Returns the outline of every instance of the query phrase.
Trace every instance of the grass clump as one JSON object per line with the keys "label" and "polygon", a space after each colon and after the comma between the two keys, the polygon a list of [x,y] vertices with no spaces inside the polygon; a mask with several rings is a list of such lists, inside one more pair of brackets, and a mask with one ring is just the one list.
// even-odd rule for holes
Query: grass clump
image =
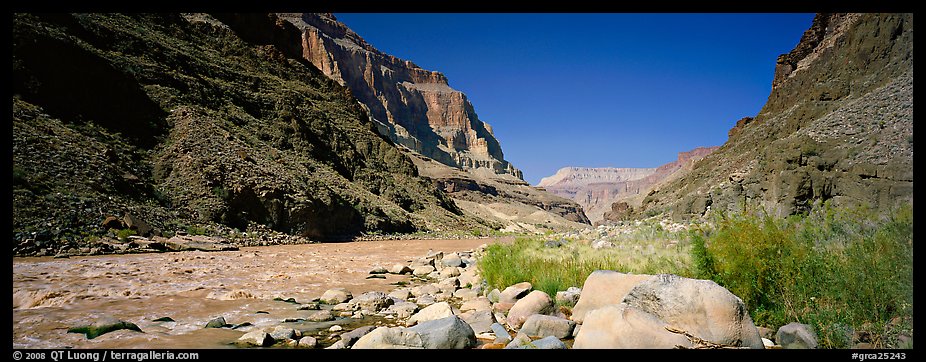
{"label": "grass clump", "polygon": [[757,325],[776,327],[795,321],[812,325],[816,330],[822,348],[846,348],[852,346],[852,330],[862,330],[871,333],[871,342],[877,347],[897,347],[896,333],[909,319],[910,327],[908,333],[912,337],[913,293],[913,220],[912,205],[902,206],[883,216],[867,208],[837,208],[825,203],[806,214],[777,219],[763,212],[753,212],[717,216],[712,227],[691,233],[693,263],[698,277],[712,279],[743,299]]}
{"label": "grass clump", "polygon": [[[693,276],[694,271],[687,243],[672,238],[666,233],[661,233],[662,237],[648,238],[642,237],[639,231],[611,237],[614,247],[599,249],[593,249],[589,240],[570,240],[558,247],[553,248],[543,246],[550,238],[532,237],[517,237],[513,243],[500,243],[490,244],[479,262],[480,273],[491,287],[502,289],[510,285],[526,281],[530,282],[535,290],[541,290],[553,297],[557,291],[563,291],[571,287],[582,287],[589,274],[596,270],[614,270],[627,273],[650,274],[670,273],[688,277]],[[653,230],[643,228],[641,232],[648,233]]]}

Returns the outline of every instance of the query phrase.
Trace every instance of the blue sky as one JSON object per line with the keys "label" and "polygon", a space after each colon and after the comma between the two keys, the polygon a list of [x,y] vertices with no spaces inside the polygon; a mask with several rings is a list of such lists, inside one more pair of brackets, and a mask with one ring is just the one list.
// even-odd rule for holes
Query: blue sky
{"label": "blue sky", "polygon": [[791,51],[810,24],[814,14],[635,14],[623,13],[603,14],[545,13],[463,14],[335,13],[336,17],[381,51],[411,61],[425,69],[439,71],[447,75],[451,87],[466,93],[480,119],[492,125],[507,160],[523,171],[525,180],[532,184],[564,167],[655,167],[675,160],[678,152],[725,143],[728,130],[743,116],[756,116],[769,95],[777,55]]}

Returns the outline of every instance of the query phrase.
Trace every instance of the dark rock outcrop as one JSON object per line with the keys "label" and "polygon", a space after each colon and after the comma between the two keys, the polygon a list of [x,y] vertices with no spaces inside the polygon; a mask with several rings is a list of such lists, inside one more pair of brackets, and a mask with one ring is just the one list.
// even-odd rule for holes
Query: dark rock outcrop
{"label": "dark rock outcrop", "polygon": [[348,89],[331,80],[302,57],[301,30],[273,14],[13,14],[13,226],[14,254],[55,253],[63,243],[76,247],[118,223],[99,224],[108,215],[131,215],[130,228],[145,234],[160,230],[172,233],[197,225],[214,225],[209,229],[246,231],[256,227],[319,240],[339,240],[372,231],[401,232],[486,228],[481,219],[465,214],[430,181],[419,176],[414,163],[392,143],[382,137],[366,111]]}

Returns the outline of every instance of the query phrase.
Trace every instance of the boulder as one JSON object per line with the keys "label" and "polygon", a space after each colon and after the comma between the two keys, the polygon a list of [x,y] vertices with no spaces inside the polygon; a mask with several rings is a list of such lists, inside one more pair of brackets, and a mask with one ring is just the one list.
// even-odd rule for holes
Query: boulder
{"label": "boulder", "polygon": [[130,322],[124,321],[110,317],[104,317],[88,325],[82,325],[68,329],[68,333],[84,333],[88,339],[93,339],[101,335],[111,332],[124,329],[142,332],[142,330],[135,324]]}
{"label": "boulder", "polygon": [[149,236],[152,232],[152,228],[146,223],[136,216],[128,213],[126,213],[123,218],[124,225],[128,228],[136,231],[137,235],[144,236]]}
{"label": "boulder", "polygon": [[713,281],[685,278],[668,274],[661,274],[649,279],[642,281],[628,293],[623,302],[655,316],[672,327],[689,333],[694,336],[713,343],[738,347],[763,348],[761,338],[741,299]]}
{"label": "boulder", "polygon": [[404,301],[409,299],[411,296],[410,290],[402,288],[404,289],[397,289],[390,292],[387,296],[394,299],[394,303],[398,300]]}
{"label": "boulder", "polygon": [[475,333],[469,325],[457,316],[449,316],[449,317],[421,322],[417,325],[407,329],[419,333],[425,349],[462,349],[474,347],[476,343]]}
{"label": "boulder", "polygon": [[522,325],[531,315],[540,314],[551,314],[554,310],[554,306],[553,301],[548,294],[542,291],[536,290],[531,292],[519,300],[512,306],[507,315],[507,322],[509,327],[514,330],[520,329]]}
{"label": "boulder", "polygon": [[507,344],[512,340],[512,336],[508,332],[506,328],[500,323],[493,323],[490,327],[496,336],[496,338],[493,343],[500,344]]}
{"label": "boulder", "polygon": [[444,267],[460,267],[464,266],[462,259],[457,253],[450,253],[443,257],[440,262],[440,265]]}
{"label": "boulder", "polygon": [[208,321],[204,328],[222,328],[227,326],[226,319],[225,321],[224,317],[221,316]]}
{"label": "boulder", "polygon": [[334,315],[331,311],[327,310],[321,310],[314,312],[310,313],[306,318],[307,321],[318,322],[331,321],[335,319]]}
{"label": "boulder", "polygon": [[107,230],[110,229],[114,229],[118,230],[126,228],[125,227],[122,221],[118,217],[110,215],[111,216],[107,216],[101,224],[102,227]]}
{"label": "boulder", "polygon": [[783,348],[786,349],[813,349],[818,348],[817,339],[812,327],[810,325],[793,322],[779,328],[776,334],[775,342]]}
{"label": "boulder", "polygon": [[460,314],[459,317],[468,324],[476,334],[488,333],[492,331],[491,325],[496,323],[493,313],[489,310],[482,310],[478,311],[470,311]]}
{"label": "boulder", "polygon": [[351,347],[353,349],[424,349],[424,344],[420,334],[407,328],[399,327],[379,327],[359,338]]}
{"label": "boulder", "polygon": [[330,289],[323,293],[323,295],[319,298],[322,303],[329,304],[337,304],[346,302],[353,298],[351,292],[344,288],[333,288],[335,289]]}
{"label": "boulder", "polygon": [[[457,298],[465,302],[478,298],[478,292],[472,289],[468,288],[460,289],[453,292],[453,297]],[[487,303],[487,298],[486,301]]]}
{"label": "boulder", "polygon": [[408,302],[398,302],[388,307],[384,312],[388,314],[394,314],[397,318],[402,319],[406,319],[410,317],[420,309],[416,303]]}
{"label": "boulder", "polygon": [[555,296],[555,303],[562,305],[568,305],[572,306],[576,305],[581,294],[581,289],[576,287],[570,287],[565,291],[558,291]]}
{"label": "boulder", "polygon": [[592,310],[608,305],[617,304],[622,302],[627,293],[641,281],[652,278],[652,275],[634,274],[627,274],[609,270],[598,270],[591,273],[586,279],[582,288],[582,292],[578,301],[572,311],[571,319],[579,324],[583,323],[585,314]]}
{"label": "boulder", "polygon": [[412,273],[412,269],[407,266],[403,264],[395,264],[389,269],[389,273],[394,274],[408,274]]}
{"label": "boulder", "polygon": [[379,292],[366,292],[351,301],[356,302],[356,303],[360,310],[375,311],[373,312],[379,311],[393,304],[393,300],[388,297],[385,293]]}
{"label": "boulder", "polygon": [[501,293],[498,289],[494,289],[490,291],[486,294],[486,296],[490,302],[494,303],[498,303],[500,301]]}
{"label": "boulder", "polygon": [[534,338],[539,338],[551,336],[561,339],[571,337],[576,324],[575,322],[567,319],[547,315],[535,314],[527,318],[519,332]]}
{"label": "boulder", "polygon": [[486,297],[477,297],[477,298],[466,300],[462,303],[459,309],[462,311],[477,310],[492,310],[492,305]]}
{"label": "boulder", "polygon": [[518,346],[516,349],[567,349],[567,346],[561,340],[557,338],[552,336],[548,336],[540,339],[527,342]]}
{"label": "boulder", "polygon": [[374,266],[369,272],[369,274],[384,274],[388,273],[388,271],[385,267],[379,266]]}
{"label": "boulder", "polygon": [[613,248],[616,246],[613,242],[602,239],[600,239],[593,242],[592,241],[591,247],[596,250],[603,249]]}
{"label": "boulder", "polygon": [[531,282],[521,282],[508,287],[499,294],[498,303],[513,303],[526,295],[531,291],[532,287]]}
{"label": "boulder", "polygon": [[412,273],[413,275],[421,277],[427,277],[430,273],[435,271],[435,267],[428,265],[421,265],[423,266],[419,266],[415,267]]}
{"label": "boulder", "polygon": [[262,330],[256,330],[244,334],[236,340],[235,344],[247,346],[252,346],[267,347],[273,345],[275,342],[274,338],[268,333]]}
{"label": "boulder", "polygon": [[439,277],[443,279],[452,278],[453,278],[457,277],[461,275],[460,271],[458,267],[452,266],[454,267],[445,267],[440,270]]}
{"label": "boulder", "polygon": [[284,326],[277,326],[269,333],[272,338],[277,341],[284,340],[290,340],[296,338],[296,331],[292,328]]}
{"label": "boulder", "polygon": [[341,342],[348,348],[354,345],[360,338],[374,330],[377,327],[373,326],[363,326],[343,334],[339,337],[341,338],[339,342]]}
{"label": "boulder", "polygon": [[667,324],[655,316],[649,313],[623,303],[603,306],[588,312],[584,322],[573,344],[573,349],[671,349],[679,346],[688,348],[692,346],[691,342],[683,335],[670,332],[665,328]]}
{"label": "boulder", "polygon": [[309,336],[304,336],[298,340],[296,347],[303,348],[315,348],[317,345],[317,339],[313,337]]}
{"label": "boulder", "polygon": [[406,326],[412,326],[418,323],[444,318],[455,315],[452,307],[446,302],[440,302],[428,306],[422,309],[417,313],[410,317],[406,322]]}

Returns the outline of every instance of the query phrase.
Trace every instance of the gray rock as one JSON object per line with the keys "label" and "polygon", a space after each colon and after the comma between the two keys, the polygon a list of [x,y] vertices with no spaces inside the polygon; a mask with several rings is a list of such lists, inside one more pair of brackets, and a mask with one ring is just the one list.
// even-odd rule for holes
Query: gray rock
{"label": "gray rock", "polygon": [[670,332],[664,328],[668,325],[655,316],[637,308],[621,303],[604,306],[589,312],[573,344],[573,349],[672,349],[678,346],[688,348],[692,347],[691,342],[683,335]]}
{"label": "gray rock", "polygon": [[439,277],[443,279],[453,278],[457,277],[461,275],[460,270],[458,267],[452,266],[450,267],[445,267],[440,270]]}
{"label": "gray rock", "polygon": [[521,282],[508,287],[499,294],[498,302],[504,303],[505,302],[514,303],[519,299],[527,295],[531,291],[532,287],[531,282]]}
{"label": "gray rock", "polygon": [[470,311],[460,314],[459,317],[465,321],[473,329],[474,333],[479,334],[492,332],[491,324],[497,323],[491,310],[482,310],[480,311]]}
{"label": "gray rock", "polygon": [[351,302],[339,303],[333,306],[332,306],[331,310],[335,312],[352,311],[350,312],[355,311],[359,309],[359,307],[357,303],[353,302],[353,299]]}
{"label": "gray rock", "polygon": [[353,349],[424,349],[424,344],[420,334],[407,328],[399,327],[379,327],[359,338],[351,347]]}
{"label": "gray rock", "polygon": [[428,265],[422,265],[424,266],[419,266],[415,267],[412,273],[413,275],[421,277],[425,277],[429,275],[431,273],[435,271],[435,267]]}
{"label": "gray rock", "polygon": [[296,309],[298,310],[320,310],[320,307],[319,303],[313,302],[309,302],[311,303],[306,303],[301,305]]}
{"label": "gray rock", "polygon": [[426,285],[417,286],[410,289],[410,293],[416,297],[419,297],[427,295],[432,295],[440,291],[440,289],[437,285],[433,284],[424,284]]}
{"label": "gray rock", "polygon": [[498,289],[494,289],[490,291],[486,294],[486,296],[490,302],[494,303],[498,303],[500,300],[501,293]]}
{"label": "gray rock", "polygon": [[394,314],[397,318],[402,319],[406,319],[410,317],[419,310],[418,304],[410,302],[400,302],[392,305],[387,308],[384,312],[388,314]]}
{"label": "gray rock", "polygon": [[344,341],[338,340],[328,347],[324,348],[327,350],[328,349],[334,350],[341,349],[348,349],[348,346],[343,342]]}
{"label": "gray rock", "polygon": [[222,328],[228,325],[225,319],[221,316],[208,321],[204,328]]}
{"label": "gray rock", "polygon": [[532,342],[529,336],[519,333],[503,348],[506,349],[519,349],[523,346],[527,344]]}
{"label": "gray rock", "polygon": [[327,310],[320,310],[309,314],[306,318],[307,321],[316,322],[321,322],[334,320],[335,318],[331,311]]}
{"label": "gray rock", "polygon": [[267,347],[273,345],[275,342],[274,338],[268,333],[262,330],[256,330],[243,334],[235,343],[239,345],[252,346]]}
{"label": "gray rock", "polygon": [[779,328],[776,334],[775,342],[780,345],[785,349],[814,349],[818,347],[817,339],[812,327],[810,325],[793,322]]}
{"label": "gray rock", "polygon": [[544,242],[544,247],[549,248],[558,248],[562,246],[566,245],[567,242],[564,240],[549,240]]}
{"label": "gray rock", "polygon": [[363,326],[346,333],[342,334],[340,340],[348,349],[355,344],[360,338],[374,330],[377,327],[373,326]]}
{"label": "gray rock", "polygon": [[295,339],[296,335],[296,331],[292,328],[284,326],[277,326],[269,333],[272,338],[277,341]]}
{"label": "gray rock", "polygon": [[507,322],[509,327],[514,330],[520,329],[522,325],[531,315],[540,314],[551,314],[554,310],[554,306],[553,301],[548,294],[542,291],[536,290],[530,293],[519,300],[512,306],[507,315]]}
{"label": "gray rock", "polygon": [[535,314],[527,318],[519,332],[526,334],[531,337],[539,338],[551,336],[561,339],[571,337],[576,324],[574,321],[553,316]]}
{"label": "gray rock", "polygon": [[[459,309],[462,311],[475,310],[490,310],[491,312],[492,306],[487,297],[477,297],[477,298],[466,300],[462,303]],[[460,290],[465,290],[464,288]]]}
{"label": "gray rock", "polygon": [[536,340],[534,340],[518,346],[518,349],[567,349],[567,346],[559,339],[553,336],[549,336]]}
{"label": "gray rock", "polygon": [[303,348],[315,348],[317,345],[317,339],[313,337],[309,336],[304,336],[298,340],[296,347]]}
{"label": "gray rock", "polygon": [[375,311],[373,312],[379,311],[393,304],[393,301],[385,294],[381,292],[366,292],[351,301],[356,303],[360,310]]}
{"label": "gray rock", "polygon": [[419,333],[425,349],[459,349],[470,348],[476,345],[476,340],[474,331],[469,325],[457,316],[450,316],[445,318],[421,322],[417,325],[407,329]]}
{"label": "gray rock", "polygon": [[327,304],[337,304],[346,302],[353,298],[351,292],[344,288],[334,288],[326,291],[320,298],[320,302]]}
{"label": "gray rock", "polygon": [[450,253],[445,256],[441,259],[440,265],[447,267],[460,267],[464,265],[461,258],[458,254],[454,253]]}
{"label": "gray rock", "polygon": [[403,264],[395,264],[389,269],[389,273],[394,274],[408,274],[412,273],[412,269],[407,266]]}
{"label": "gray rock", "polygon": [[512,341],[512,337],[507,330],[502,324],[498,323],[493,323],[490,327],[496,336],[496,338],[493,343],[499,344],[508,343]]}
{"label": "gray rock", "polygon": [[376,266],[370,270],[369,274],[384,274],[388,273],[388,270],[384,267],[380,266]]}
{"label": "gray rock", "polygon": [[421,306],[429,306],[434,304],[438,302],[437,301],[432,295],[426,295],[418,297],[417,297],[415,303]]}
{"label": "gray rock", "polygon": [[418,323],[454,316],[454,312],[451,306],[446,302],[435,303],[422,309],[417,313],[410,317],[406,322],[406,326],[412,326]]}
{"label": "gray rock", "polygon": [[[458,298],[464,302],[476,299],[478,296],[478,292],[472,289],[468,288],[460,289],[453,292],[453,297]],[[487,298],[485,302],[488,302]]]}
{"label": "gray rock", "polygon": [[441,251],[429,251],[424,258],[425,259],[433,261],[432,266],[436,266],[440,265],[439,263],[441,262],[445,254]]}
{"label": "gray rock", "polygon": [[557,304],[564,305],[575,306],[578,301],[581,295],[581,289],[576,287],[570,287],[565,291],[558,291],[555,296],[555,301]]}
{"label": "gray rock", "polygon": [[101,335],[111,332],[124,329],[142,332],[142,331],[136,324],[129,322],[120,320],[110,317],[104,317],[90,324],[71,328],[68,331],[68,333],[84,333],[88,339],[93,339]]}
{"label": "gray rock", "polygon": [[391,291],[388,295],[388,297],[400,300],[408,300],[411,296],[411,292],[407,289],[398,289]]}

